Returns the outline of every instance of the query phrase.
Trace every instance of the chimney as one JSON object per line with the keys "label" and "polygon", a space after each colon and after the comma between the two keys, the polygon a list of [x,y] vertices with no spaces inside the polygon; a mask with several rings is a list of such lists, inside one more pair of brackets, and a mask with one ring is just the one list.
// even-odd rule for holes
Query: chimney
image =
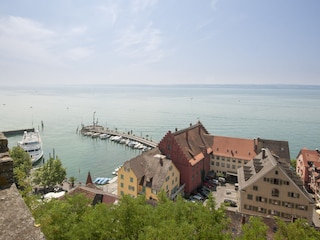
{"label": "chimney", "polygon": [[265,159],[266,157],[266,149],[264,148],[262,148],[262,159]]}
{"label": "chimney", "polygon": [[176,133],[178,130],[178,128],[175,128]]}

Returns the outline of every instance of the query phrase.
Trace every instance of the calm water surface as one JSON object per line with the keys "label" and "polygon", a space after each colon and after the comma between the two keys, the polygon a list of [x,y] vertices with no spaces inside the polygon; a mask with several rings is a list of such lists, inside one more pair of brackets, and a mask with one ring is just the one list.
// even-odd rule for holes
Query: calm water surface
{"label": "calm water surface", "polygon": [[[191,123],[196,123],[199,119],[212,135],[218,135],[253,139],[259,137],[268,139],[283,140],[289,141],[291,158],[295,158],[301,148],[306,147],[310,149],[319,148],[320,125],[320,86],[163,86],[105,86],[62,86],[40,87],[0,87],[0,131],[34,127],[40,129],[44,145],[45,159],[55,151],[67,169],[68,176],[74,176],[80,181],[84,181],[89,170],[94,178],[100,176],[110,177],[113,170],[125,161],[137,156],[141,152],[107,140],[93,139],[79,135],[75,132],[83,124],[88,125],[92,124],[94,112],[99,124],[110,129],[127,132],[132,130],[135,135],[152,138],[156,142],[160,141],[167,131],[185,128]],[[15,146],[21,136],[9,137],[9,147]],[[44,130],[40,128],[42,120],[44,124]]]}

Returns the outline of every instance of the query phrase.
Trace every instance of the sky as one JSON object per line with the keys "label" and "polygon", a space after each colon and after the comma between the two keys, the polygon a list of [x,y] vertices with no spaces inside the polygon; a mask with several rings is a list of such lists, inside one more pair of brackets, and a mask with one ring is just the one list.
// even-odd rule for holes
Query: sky
{"label": "sky", "polygon": [[52,1],[34,0],[1,0],[0,5],[0,85],[65,84],[281,84],[303,84],[320,85],[320,0],[158,0],[133,0],[129,1],[89,0],[56,0]]}

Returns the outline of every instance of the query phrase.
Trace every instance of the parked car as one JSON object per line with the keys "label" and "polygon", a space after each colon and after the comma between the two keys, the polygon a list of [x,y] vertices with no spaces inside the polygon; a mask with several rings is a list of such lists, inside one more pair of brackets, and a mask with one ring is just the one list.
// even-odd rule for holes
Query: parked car
{"label": "parked car", "polygon": [[233,207],[237,207],[237,203],[235,201],[228,199],[224,199],[224,203],[225,203],[230,206]]}
{"label": "parked car", "polygon": [[198,193],[199,194],[193,195],[193,199],[197,200],[198,201],[203,201],[204,199],[204,197]]}

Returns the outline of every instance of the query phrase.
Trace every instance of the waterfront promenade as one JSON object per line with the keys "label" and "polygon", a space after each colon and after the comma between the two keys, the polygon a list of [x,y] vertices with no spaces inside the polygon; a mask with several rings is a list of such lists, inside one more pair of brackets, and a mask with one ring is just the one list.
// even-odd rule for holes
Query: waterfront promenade
{"label": "waterfront promenade", "polygon": [[90,132],[104,134],[108,134],[112,136],[120,136],[124,138],[130,139],[130,140],[138,142],[147,146],[150,147],[154,148],[157,147],[158,143],[146,138],[140,137],[133,134],[120,132],[115,130],[105,129],[104,127],[97,125],[92,125],[88,126],[85,126],[80,130],[81,134],[85,134],[86,132]]}

